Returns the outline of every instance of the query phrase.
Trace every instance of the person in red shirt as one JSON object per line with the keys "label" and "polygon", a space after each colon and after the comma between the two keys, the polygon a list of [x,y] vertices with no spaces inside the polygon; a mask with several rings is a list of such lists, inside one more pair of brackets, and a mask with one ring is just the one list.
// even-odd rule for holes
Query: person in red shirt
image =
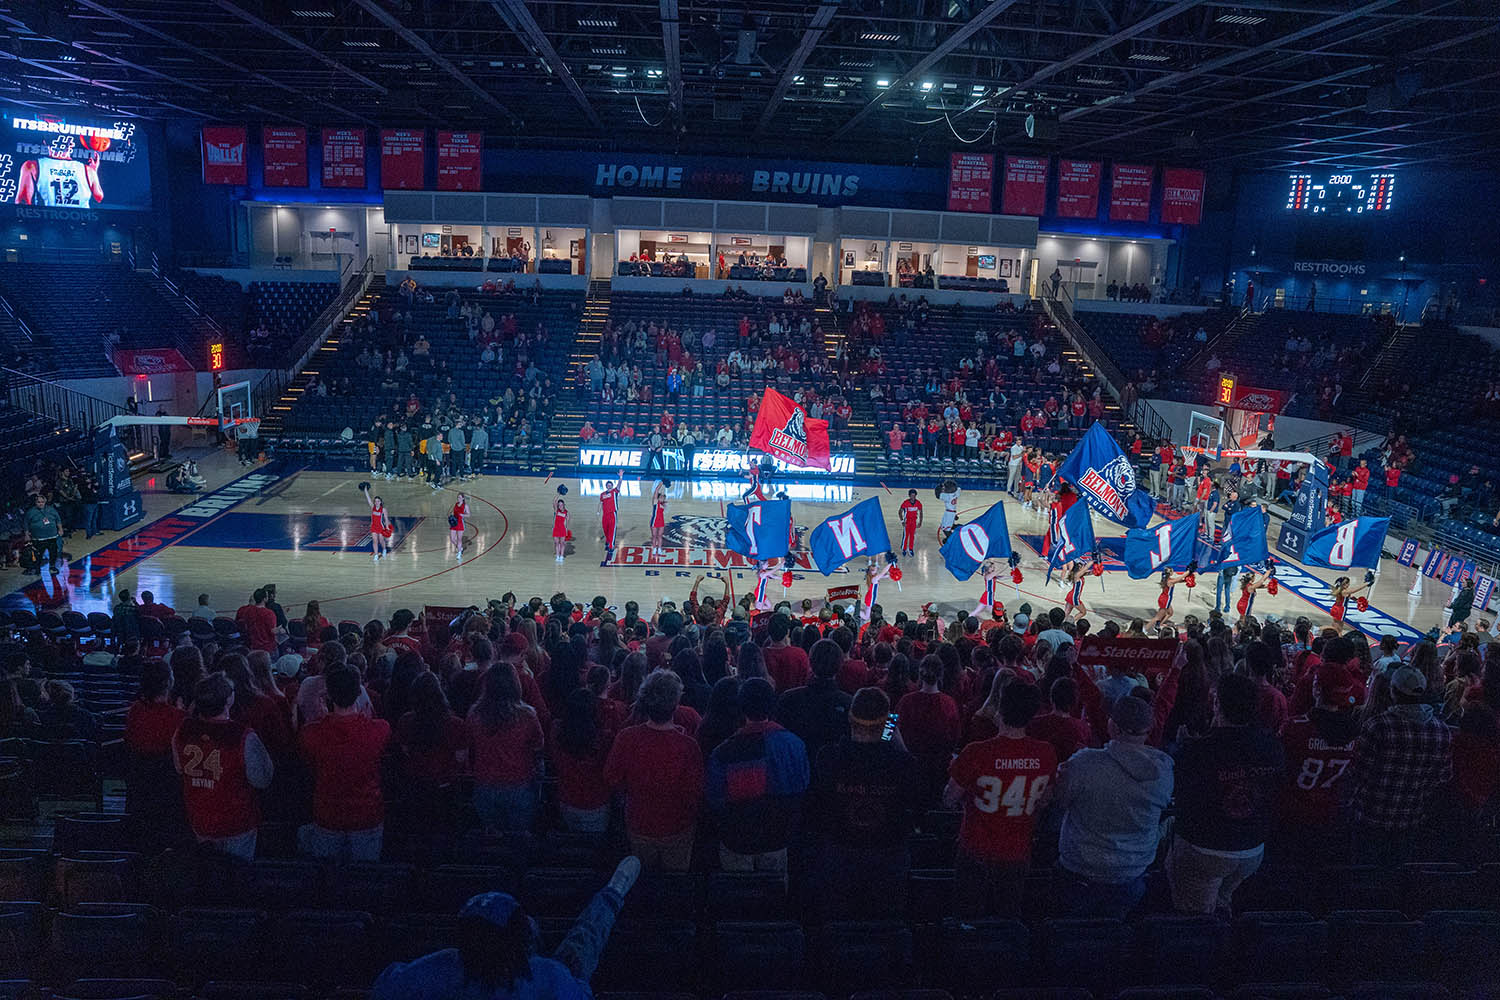
{"label": "person in red shirt", "polygon": [[763,649],[766,671],[779,694],[807,684],[812,674],[810,661],[805,650],[791,644],[789,638],[793,621],[787,614],[777,613],[771,617],[768,627],[768,641]]}
{"label": "person in red shirt", "polygon": [[619,732],[605,762],[604,777],[611,788],[625,796],[625,823],[633,854],[646,866],[686,872],[691,862],[695,830],[704,791],[705,768],[699,744],[672,722],[682,691],[682,681],[669,670],[655,670],[644,678],[635,703],[648,721]]}
{"label": "person in red shirt", "polygon": [[1051,710],[1036,716],[1026,728],[1028,737],[1045,741],[1052,745],[1059,763],[1066,761],[1080,748],[1090,746],[1092,741],[1092,731],[1088,722],[1073,714],[1079,698],[1077,683],[1070,677],[1058,677],[1049,690]]}
{"label": "person in red shirt", "polygon": [[1350,493],[1352,510],[1355,516],[1360,516],[1371,475],[1367,459],[1361,459],[1358,466],[1351,472],[1350,481],[1351,489]]}
{"label": "person in red shirt", "polygon": [[139,691],[126,712],[124,740],[127,751],[126,812],[144,834],[166,841],[177,839],[178,832],[184,832],[181,783],[173,764],[173,738],[187,714],[171,701],[172,673],[165,661],[154,659],[142,664]]}
{"label": "person in red shirt", "polygon": [[942,661],[936,654],[928,654],[922,658],[918,668],[919,689],[900,698],[895,707],[901,737],[908,750],[916,757],[927,784],[929,797],[936,797],[944,771],[960,743],[962,724],[957,704],[953,698],[939,690],[943,669]]}
{"label": "person in red shirt", "polygon": [[331,710],[329,715],[305,726],[299,733],[299,744],[313,774],[314,784],[312,808],[313,822],[298,829],[299,851],[310,856],[358,861],[379,861],[383,843],[384,807],[380,777],[381,759],[391,736],[391,726],[384,720],[362,716],[356,706],[363,689],[357,669],[341,663],[323,673]]}
{"label": "person in red shirt", "polygon": [[1347,835],[1341,835],[1339,801],[1344,785],[1340,782],[1354,757],[1354,741],[1360,729],[1354,712],[1356,677],[1344,663],[1324,662],[1315,670],[1315,707],[1287,723],[1281,738],[1286,751],[1287,781],[1283,788],[1278,833],[1286,839],[1285,849],[1300,860],[1332,862],[1347,844]]}
{"label": "person in red shirt", "polygon": [[600,704],[612,704],[601,700],[587,687],[579,687],[568,696],[560,716],[553,724],[549,743],[551,759],[558,778],[558,797],[560,813],[566,828],[572,832],[599,835],[607,831],[609,818],[610,788],[604,777],[604,768],[617,731],[608,725],[600,725]]}
{"label": "person in red shirt", "polygon": [[233,684],[224,674],[216,673],[203,678],[193,689],[194,716],[184,720],[172,740],[173,765],[182,778],[182,793],[189,823],[198,841],[243,860],[254,860],[260,814],[255,790],[269,788],[273,775],[272,760],[254,731],[230,718],[234,695]]}
{"label": "person in red shirt", "polygon": [[901,522],[903,532],[900,556],[914,556],[915,534],[922,524],[923,516],[923,506],[918,498],[918,490],[909,488],[907,499],[898,508],[898,516]]}
{"label": "person in red shirt", "polygon": [[1275,668],[1275,662],[1271,648],[1262,642],[1253,642],[1246,648],[1245,661],[1250,676],[1254,679],[1257,690],[1256,714],[1257,722],[1278,737],[1282,735],[1290,718],[1287,698],[1272,681]]}
{"label": "person in red shirt", "polygon": [[399,654],[407,652],[421,655],[421,643],[408,633],[415,619],[414,613],[404,608],[396,611],[392,616],[389,629],[381,640],[384,645]]}
{"label": "person in red shirt", "polygon": [[153,593],[149,591],[142,591],[140,595],[140,602],[138,608],[138,615],[145,617],[153,617],[163,622],[175,616],[175,610],[167,605],[155,602]]}
{"label": "person in red shirt", "polygon": [[278,647],[276,632],[277,623],[274,612],[266,606],[267,594],[264,588],[257,588],[252,595],[252,603],[241,606],[236,613],[235,619],[242,632],[246,645],[253,650],[263,650],[274,655]]}
{"label": "person in red shirt", "polygon": [[482,695],[468,713],[469,753],[475,781],[472,803],[487,831],[529,831],[534,824],[539,792],[539,758],[545,738],[536,710],[524,702],[520,679],[513,665],[500,661],[484,674]]}
{"label": "person in red shirt", "polygon": [[453,712],[437,676],[425,670],[413,679],[408,696],[409,709],[398,717],[394,735],[398,753],[398,768],[409,796],[413,790],[433,792],[451,785],[459,779],[468,760],[469,744],[468,730],[465,721]]}
{"label": "person in red shirt", "polygon": [[963,813],[958,839],[955,910],[961,917],[1018,916],[1030,862],[1036,811],[1049,797],[1057,770],[1056,752],[1050,743],[1026,736],[1026,729],[1041,706],[1041,693],[1034,684],[1014,683],[1007,685],[1001,695],[1001,724],[998,737],[965,746],[951,765],[943,800],[951,808],[962,807]]}

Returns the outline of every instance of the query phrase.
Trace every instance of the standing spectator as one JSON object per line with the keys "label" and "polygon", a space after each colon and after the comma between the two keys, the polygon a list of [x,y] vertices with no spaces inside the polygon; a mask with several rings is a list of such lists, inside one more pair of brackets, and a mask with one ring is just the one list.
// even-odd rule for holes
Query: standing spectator
{"label": "standing spectator", "polygon": [[961,917],[1018,916],[1031,858],[1036,809],[1048,798],[1057,769],[1056,754],[1049,743],[1026,736],[1025,730],[1041,706],[1041,693],[1034,684],[1014,683],[1006,686],[1001,696],[999,736],[967,745],[953,761],[943,799],[949,808],[963,807],[956,862],[957,876],[956,910]]}
{"label": "standing spectator", "polygon": [[822,747],[844,738],[848,731],[848,714],[851,698],[839,688],[837,678],[845,660],[844,653],[835,641],[825,638],[815,642],[809,654],[813,676],[805,686],[792,689],[781,696],[777,711],[778,721],[802,740],[810,758],[815,758]]}
{"label": "standing spectator", "polygon": [[920,689],[907,694],[898,701],[895,710],[901,735],[905,745],[918,760],[931,798],[939,789],[945,771],[959,745],[962,733],[962,723],[957,704],[951,696],[938,690],[942,674],[942,660],[934,654],[927,654],[918,666]]}
{"label": "standing spectator", "polygon": [[768,639],[763,650],[766,670],[778,692],[787,692],[807,684],[812,674],[811,664],[807,652],[800,647],[792,645],[789,637],[794,620],[787,614],[778,612],[771,617],[768,627]]}
{"label": "standing spectator", "polygon": [[1185,744],[1176,761],[1177,833],[1166,863],[1174,905],[1180,912],[1209,915],[1228,911],[1234,890],[1260,866],[1283,777],[1286,756],[1280,743],[1269,731],[1255,724],[1258,694],[1255,682],[1246,676],[1232,673],[1218,680],[1215,725],[1205,737]]}
{"label": "standing spectator", "polygon": [[255,790],[269,787],[274,772],[270,756],[254,731],[229,717],[235,692],[231,682],[224,674],[210,674],[193,688],[193,715],[183,721],[172,742],[173,765],[182,778],[182,794],[189,823],[198,841],[246,861],[254,859],[260,814]]}
{"label": "standing spectator", "polygon": [[1346,771],[1353,757],[1353,744],[1360,726],[1353,710],[1357,681],[1347,664],[1329,660],[1316,666],[1313,692],[1317,702],[1304,715],[1290,720],[1282,735],[1288,763],[1280,804],[1278,837],[1296,857],[1326,862],[1336,861],[1347,847],[1346,829],[1340,822],[1340,798],[1346,787]]}
{"label": "standing spectator", "polygon": [[306,855],[355,861],[378,861],[383,842],[384,808],[380,777],[381,759],[391,735],[390,725],[383,719],[373,719],[359,713],[356,704],[363,692],[358,672],[347,664],[338,664],[323,673],[332,713],[302,728],[298,741],[313,773],[312,823],[300,827],[298,836],[299,850]]}
{"label": "standing spectator", "polygon": [[[136,826],[138,834],[164,845],[175,838],[176,829],[183,826],[183,811],[181,781],[174,768],[173,740],[187,713],[171,702],[172,674],[164,660],[152,659],[142,665],[137,695],[126,711],[124,741],[127,753],[126,812]],[[0,699],[5,691],[0,687]]]}
{"label": "standing spectator", "polygon": [[278,647],[275,631],[277,627],[277,621],[274,612],[266,606],[268,594],[264,588],[258,588],[253,592],[251,603],[241,606],[236,613],[236,621],[242,631],[247,646],[253,650],[262,650],[274,654]]}
{"label": "standing spectator", "polygon": [[606,763],[605,779],[625,797],[625,824],[633,852],[646,866],[685,871],[690,867],[695,829],[704,786],[703,758],[696,741],[672,722],[683,690],[680,679],[671,671],[658,669],[648,674],[637,693],[635,707],[648,721],[622,730],[617,736]]}
{"label": "standing spectator", "polygon": [[1452,780],[1452,733],[1427,701],[1427,680],[1418,669],[1400,667],[1391,672],[1389,687],[1394,704],[1367,721],[1355,741],[1350,779],[1353,791],[1351,804],[1360,861],[1390,866],[1406,861],[1417,841],[1435,794]]}
{"label": "standing spectator", "polygon": [[474,772],[473,806],[487,831],[529,831],[534,824],[539,790],[539,757],[545,738],[536,710],[523,701],[521,682],[515,668],[503,661],[489,668],[483,675],[481,696],[468,713],[469,756]]}
{"label": "standing spectator", "polygon": [[561,714],[553,723],[550,745],[552,762],[557,774],[559,810],[565,827],[575,833],[602,834],[607,831],[609,820],[610,788],[604,777],[604,768],[615,734],[614,729],[601,724],[601,707],[615,703],[601,699],[587,687],[578,687],[568,695]]}
{"label": "standing spectator", "polygon": [[62,519],[57,509],[50,504],[44,492],[36,492],[33,498],[33,507],[27,511],[23,522],[26,539],[31,543],[39,566],[44,555],[47,561],[49,572],[55,576],[60,552],[60,533],[62,526]]}
{"label": "standing spectator", "polygon": [[[1154,723],[1153,709],[1146,700],[1128,695],[1114,703],[1107,723],[1110,739],[1102,749],[1082,748],[1058,767],[1057,797],[1062,815],[1058,862],[1063,881],[1059,889],[1062,911],[1069,916],[1125,919],[1143,897],[1146,887],[1145,873],[1157,855],[1163,811],[1172,799],[1173,761],[1168,755],[1145,744]],[[1067,677],[1054,682],[1053,692]]]}
{"label": "standing spectator", "polygon": [[746,722],[710,754],[706,770],[706,800],[719,822],[721,867],[726,871],[770,871],[785,874],[787,870],[787,848],[800,823],[802,801],[809,784],[809,764],[803,740],[769,719],[776,703],[775,690],[766,679],[750,678],[740,687],[739,706]]}

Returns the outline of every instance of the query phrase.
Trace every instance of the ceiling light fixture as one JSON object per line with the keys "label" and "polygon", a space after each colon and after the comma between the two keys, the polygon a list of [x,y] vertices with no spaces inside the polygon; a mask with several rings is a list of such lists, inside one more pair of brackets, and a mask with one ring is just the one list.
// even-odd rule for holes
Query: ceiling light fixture
{"label": "ceiling light fixture", "polygon": [[381,44],[377,41],[360,39],[346,39],[341,42],[343,46],[351,48],[379,48]]}
{"label": "ceiling light fixture", "polygon": [[920,89],[924,92],[930,92],[934,87],[934,83],[930,81],[921,83]]}
{"label": "ceiling light fixture", "polygon": [[1240,26],[1252,26],[1262,24],[1268,19],[1264,16],[1235,13],[1222,13],[1214,19],[1217,23]]}
{"label": "ceiling light fixture", "polygon": [[579,19],[577,23],[579,27],[597,30],[606,30],[618,28],[618,21],[613,18],[590,17]]}
{"label": "ceiling light fixture", "polygon": [[294,17],[320,19],[332,19],[336,16],[331,8],[296,7],[292,9],[291,13]]}
{"label": "ceiling light fixture", "polygon": [[892,82],[886,78],[880,78],[875,81],[877,87],[882,88],[888,88]]}
{"label": "ceiling light fixture", "polygon": [[860,41],[871,42],[894,43],[900,41],[902,36],[898,33],[893,32],[871,31],[865,31],[860,33],[859,37]]}
{"label": "ceiling light fixture", "polygon": [[600,46],[591,46],[591,53],[602,56],[623,56],[627,55],[627,51],[623,46],[613,45],[604,45]]}
{"label": "ceiling light fixture", "polygon": [[1162,54],[1150,52],[1133,52],[1127,58],[1132,61],[1156,63],[1164,63],[1168,61],[1168,57]]}

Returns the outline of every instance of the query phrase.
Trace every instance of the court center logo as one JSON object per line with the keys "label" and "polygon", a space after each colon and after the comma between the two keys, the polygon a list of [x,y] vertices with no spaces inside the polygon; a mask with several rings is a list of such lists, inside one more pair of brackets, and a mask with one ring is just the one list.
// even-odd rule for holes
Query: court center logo
{"label": "court center logo", "polygon": [[[687,548],[723,548],[727,535],[728,521],[723,517],[695,515],[673,515],[663,530],[664,547]],[[809,526],[794,523],[794,529],[799,539],[805,536]]]}

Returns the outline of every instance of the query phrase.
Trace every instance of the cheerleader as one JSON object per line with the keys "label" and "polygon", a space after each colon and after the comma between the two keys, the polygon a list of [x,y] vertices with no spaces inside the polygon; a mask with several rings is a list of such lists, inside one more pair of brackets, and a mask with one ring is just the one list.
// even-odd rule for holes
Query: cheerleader
{"label": "cheerleader", "polygon": [[660,479],[652,490],[652,505],[650,525],[651,541],[651,556],[666,556],[663,547],[663,537],[666,520],[667,496],[668,483],[667,479]]}
{"label": "cheerleader", "polygon": [[569,531],[569,513],[563,498],[567,493],[567,485],[559,485],[557,489],[558,498],[554,503],[554,523],[552,531],[555,547],[555,561],[560,564],[564,562],[565,547]]}
{"label": "cheerleader", "polygon": [[449,539],[456,552],[456,558],[461,560],[463,552],[463,538],[465,527],[465,520],[470,512],[467,495],[460,491],[448,518],[449,530]]}
{"label": "cheerleader", "polygon": [[1158,611],[1149,622],[1148,627],[1156,627],[1166,623],[1172,616],[1172,602],[1176,585],[1185,581],[1189,578],[1190,573],[1175,574],[1169,569],[1164,569],[1161,574],[1159,582],[1160,592],[1158,599]]}
{"label": "cheerleader", "polygon": [[[605,567],[614,559],[617,517],[617,509],[620,490],[615,481],[607,481],[604,490],[600,493],[601,523],[602,534],[606,548],[605,558],[600,565]],[[623,470],[620,477],[623,479]]]}
{"label": "cheerleader", "polygon": [[984,587],[979,603],[969,616],[980,619],[982,614],[993,613],[994,608],[998,603],[1003,609],[1003,603],[998,596],[998,592],[1002,575],[1002,564],[997,560],[987,560],[982,564],[980,569],[983,579]]}
{"label": "cheerleader", "polygon": [[1021,478],[1022,502],[1023,508],[1033,509],[1033,494],[1036,484],[1040,463],[1040,454],[1039,449],[1033,447],[1026,450],[1022,458]]}
{"label": "cheerleader", "polygon": [[772,599],[771,583],[772,579],[779,575],[773,560],[765,560],[755,563],[757,582],[753,597],[753,611],[763,612],[772,610],[774,603]]}
{"label": "cheerleader", "polygon": [[1333,628],[1341,636],[1345,630],[1344,621],[1347,608],[1347,601],[1358,598],[1357,610],[1364,610],[1368,605],[1367,599],[1359,596],[1370,590],[1374,580],[1374,574],[1367,572],[1365,581],[1360,587],[1353,587],[1350,577],[1340,577],[1335,580],[1330,589],[1332,604],[1330,613],[1334,623]]}
{"label": "cheerleader", "polygon": [[1074,560],[1065,573],[1063,583],[1065,595],[1064,600],[1066,617],[1082,617],[1086,612],[1083,597],[1084,583],[1089,573],[1089,566],[1083,560]]}
{"label": "cheerleader", "polygon": [[1264,586],[1270,578],[1271,574],[1259,575],[1251,568],[1246,568],[1239,581],[1242,595],[1236,605],[1236,609],[1241,619],[1248,617],[1251,613],[1256,592]]}
{"label": "cheerleader", "polygon": [[879,583],[890,574],[891,566],[889,561],[879,567],[872,558],[867,564],[864,572],[865,578],[865,590],[860,611],[860,622],[862,627],[869,624],[872,619],[873,609],[876,605],[877,601]]}
{"label": "cheerleader", "polygon": [[371,510],[370,534],[372,546],[373,562],[377,562],[390,552],[390,540],[393,534],[393,523],[384,507],[382,497],[370,495],[368,482],[361,482],[360,488]]}

